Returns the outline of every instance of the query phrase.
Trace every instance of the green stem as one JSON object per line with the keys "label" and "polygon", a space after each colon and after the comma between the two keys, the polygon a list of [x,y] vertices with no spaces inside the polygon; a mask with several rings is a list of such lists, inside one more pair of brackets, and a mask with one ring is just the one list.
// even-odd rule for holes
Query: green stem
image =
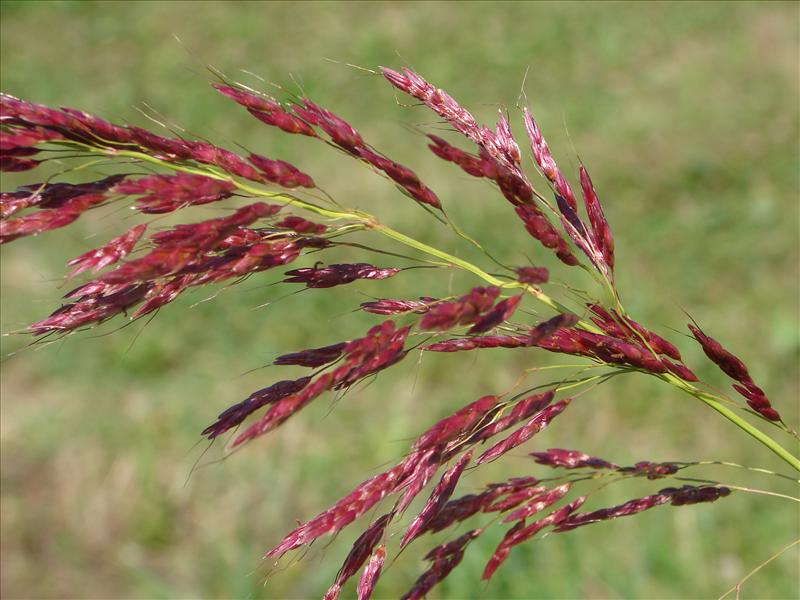
{"label": "green stem", "polygon": [[704,392],[684,382],[672,374],[662,374],[661,378],[671,384],[682,389],[691,395],[697,398],[716,411],[769,449],[793,468],[800,473],[800,460],[783,447],[771,437],[761,431],[723,404],[714,396]]}

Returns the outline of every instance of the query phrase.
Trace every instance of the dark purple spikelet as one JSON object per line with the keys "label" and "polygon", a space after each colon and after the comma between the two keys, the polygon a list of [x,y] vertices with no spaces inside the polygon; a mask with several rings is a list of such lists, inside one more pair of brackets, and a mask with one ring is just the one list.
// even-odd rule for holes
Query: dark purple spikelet
{"label": "dark purple spikelet", "polygon": [[331,387],[333,378],[332,373],[325,373],[309,383],[297,392],[283,397],[271,403],[270,407],[263,416],[235,438],[231,444],[233,448],[240,446],[277,428],[307,405],[313,400]]}
{"label": "dark purple spikelet", "polygon": [[474,529],[467,532],[454,540],[445,543],[435,547],[425,555],[424,560],[433,561],[445,558],[463,550],[468,544],[482,533],[484,529]]}
{"label": "dark purple spikelet", "polygon": [[328,288],[350,283],[360,279],[366,279],[377,280],[389,278],[400,272],[400,268],[381,268],[365,263],[355,263],[353,264],[333,264],[326,267],[317,267],[296,269],[286,272],[287,278],[282,281],[286,283],[304,283],[307,288]]}
{"label": "dark purple spikelet", "polygon": [[555,448],[551,448],[546,451],[534,452],[529,455],[534,457],[536,463],[552,467],[571,469],[581,468],[604,469],[614,469],[618,466],[609,462],[578,451]]}
{"label": "dark purple spikelet", "polygon": [[283,355],[278,358],[272,363],[276,365],[295,365],[316,368],[331,363],[340,357],[343,353],[349,342],[342,342],[323,347],[305,350],[299,352]]}
{"label": "dark purple spikelet", "polygon": [[619,505],[590,512],[580,513],[575,514],[562,521],[554,530],[560,532],[568,531],[584,525],[636,514],[666,503],[670,501],[670,497],[666,494],[655,494],[640,498],[634,499]]}
{"label": "dark purple spikelet", "polygon": [[19,130],[0,130],[0,156],[27,156],[34,155],[41,150],[35,147],[39,144],[64,138],[59,132],[37,127],[28,127],[30,128]]}
{"label": "dark purple spikelet", "polygon": [[662,363],[666,366],[667,370],[685,381],[692,382],[696,382],[700,380],[695,373],[685,365],[681,363],[674,363],[666,359],[662,359]]}
{"label": "dark purple spikelet", "polygon": [[705,485],[707,486],[698,486],[685,485],[680,488],[668,488],[662,489],[659,493],[664,494],[669,496],[671,504],[675,506],[714,502],[720,498],[728,496],[731,492],[730,488],[723,486]]}
{"label": "dark purple spikelet", "polygon": [[689,322],[688,327],[696,339],[700,344],[707,357],[713,362],[725,373],[733,379],[741,383],[745,383],[751,381],[747,368],[740,359],[722,347],[718,341],[706,335],[697,327]]}
{"label": "dark purple spikelet", "polygon": [[212,439],[239,425],[251,414],[262,407],[275,402],[290,395],[298,392],[310,383],[312,377],[305,377],[295,380],[284,380],[252,393],[244,400],[228,408],[219,415],[217,421],[203,430],[202,435]]}
{"label": "dark purple spikelet", "polygon": [[2,194],[2,210],[0,216],[4,219],[24,209],[35,207],[45,209],[56,209],[64,207],[69,201],[82,196],[106,193],[113,188],[116,184],[124,179],[125,175],[114,175],[97,181],[79,184],[53,183],[32,184],[19,187],[16,192]]}
{"label": "dark purple spikelet", "polygon": [[537,267],[530,266],[526,267],[520,267],[515,269],[517,276],[517,282],[535,285],[543,284],[547,282],[549,278],[549,272],[547,268],[543,267]]}
{"label": "dark purple spikelet", "polygon": [[469,334],[480,334],[490,330],[502,323],[512,316],[522,298],[522,294],[510,297],[499,302],[490,310],[483,315],[468,331]]}
{"label": "dark purple spikelet", "polygon": [[345,389],[363,378],[387,368],[400,361],[407,353],[403,347],[409,332],[409,327],[397,329],[393,321],[389,320],[370,329],[366,336],[346,343],[343,349],[335,346],[313,350],[310,354],[298,353],[290,359],[293,363],[326,360],[338,352],[344,354],[343,363],[331,371],[323,373],[296,393],[281,398],[256,422],[234,439],[232,446],[236,447],[267,433],[278,427],[320,395],[329,390]]}
{"label": "dark purple spikelet", "polygon": [[277,228],[290,229],[295,232],[301,234],[318,234],[326,232],[328,228],[326,225],[314,222],[295,215],[289,215],[272,225]]}
{"label": "dark purple spikelet", "polygon": [[527,340],[528,345],[534,345],[548,338],[561,329],[573,327],[579,320],[577,316],[571,313],[563,313],[549,319],[538,324],[530,330]]}
{"label": "dark purple spikelet", "polygon": [[404,349],[405,341],[410,331],[410,327],[397,328],[393,320],[388,320],[371,328],[365,337],[348,342],[344,350],[345,360],[343,364],[335,369],[333,373],[334,378],[333,389],[343,389],[367,376],[378,372],[395,364],[404,358],[408,352]]}
{"label": "dark purple spikelet", "polygon": [[177,273],[194,262],[202,259],[206,253],[221,244],[229,234],[262,218],[274,214],[279,207],[258,202],[238,209],[231,216],[212,219],[192,224],[179,225],[169,230],[150,235],[150,240],[157,246],[145,255],[122,265],[100,277],[105,283],[128,283],[149,281]]}
{"label": "dark purple spikelet", "polygon": [[87,270],[91,270],[95,273],[127,256],[133,249],[148,225],[142,224],[133,227],[123,234],[113,239],[101,247],[87,252],[71,260],[66,264],[74,268],[68,273],[68,277],[73,277]]}
{"label": "dark purple spikelet", "polygon": [[410,197],[420,203],[429,205],[437,209],[441,209],[441,204],[435,193],[422,183],[415,173],[408,168],[385,157],[364,146],[360,146],[354,151],[354,155],[386,174],[392,180]]}
{"label": "dark purple spikelet", "polygon": [[[322,535],[338,531],[369,510],[385,497],[409,485],[419,474],[421,468],[425,469],[428,463],[423,455],[415,452],[407,456],[403,461],[386,471],[374,476],[363,482],[332,506],[309,521],[305,522],[286,535],[280,543],[266,554],[267,557],[278,557],[293,549],[309,544]],[[397,507],[394,512],[402,512]],[[429,452],[428,457],[434,454]]]}
{"label": "dark purple spikelet", "polygon": [[447,502],[437,515],[432,518],[421,533],[426,532],[436,533],[465,520],[481,512],[498,496],[493,490],[488,490],[479,494],[470,494]]}
{"label": "dark purple spikelet", "polygon": [[713,502],[730,494],[730,489],[723,486],[697,486],[686,485],[680,488],[665,488],[658,493],[640,498],[634,499],[619,505],[590,512],[573,514],[558,524],[555,529],[557,533],[571,530],[581,526],[633,515],[667,503],[678,506],[700,503]]}
{"label": "dark purple spikelet", "polygon": [[656,463],[648,461],[641,461],[630,467],[619,467],[618,471],[624,473],[629,473],[638,476],[643,476],[650,480],[660,479],[673,474],[677,473],[680,468],[676,463]]}
{"label": "dark purple spikelet", "polygon": [[402,596],[401,600],[420,600],[426,596],[431,589],[445,578],[463,559],[464,551],[459,550],[441,559],[434,560],[432,565],[417,580],[409,591]]}
{"label": "dark purple spikelet", "polygon": [[[403,349],[409,328],[396,329],[392,321],[387,321],[372,328],[365,337],[345,343],[344,351],[345,359],[342,365],[319,376],[296,393],[281,398],[271,406],[264,416],[233,440],[234,448],[267,433],[278,427],[320,395],[329,389],[337,390],[346,388],[367,376],[387,368],[401,360],[407,352]],[[331,354],[323,352],[326,359]]]}
{"label": "dark purple spikelet", "polygon": [[34,159],[25,158],[4,153],[4,154],[0,156],[0,172],[21,172],[35,169],[42,162]]}
{"label": "dark purple spikelet", "polygon": [[411,503],[432,479],[442,464],[442,455],[440,446],[429,449],[412,453],[406,461],[410,460],[407,475],[402,485],[403,493],[394,506],[394,510],[401,514],[406,510]]}

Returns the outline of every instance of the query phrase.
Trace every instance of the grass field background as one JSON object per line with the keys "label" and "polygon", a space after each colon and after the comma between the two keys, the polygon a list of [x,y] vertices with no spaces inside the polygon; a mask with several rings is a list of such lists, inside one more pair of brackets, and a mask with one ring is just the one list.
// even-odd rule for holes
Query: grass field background
{"label": "grass field background", "polygon": [[[727,383],[682,331],[687,312],[743,359],[789,423],[798,424],[798,264],[798,100],[799,5],[791,3],[431,3],[1,2],[0,59],[2,90],[36,102],[77,107],[115,120],[148,123],[134,108],[145,102],[191,132],[294,162],[345,204],[371,211],[393,226],[465,257],[471,253],[383,180],[310,140],[299,140],[261,125],[208,87],[207,63],[254,85],[251,73],[305,94],[351,121],[378,149],[418,171],[461,225],[506,261],[523,264],[528,256],[563,273],[522,229],[506,202],[494,190],[427,153],[416,127],[438,127],[431,113],[401,105],[381,78],[343,65],[411,65],[488,122],[500,104],[514,107],[527,68],[526,95],[563,170],[575,173],[578,152],[592,174],[616,237],[619,287],[630,314],[676,341],[691,367],[712,383]],[[4,359],[2,366],[2,596],[6,598],[312,598],[321,596],[359,530],[355,527],[319,544],[297,565],[286,561],[269,577],[260,556],[299,520],[311,517],[403,453],[410,437],[460,405],[509,386],[523,368],[554,361],[540,352],[487,351],[407,360],[334,405],[326,397],[266,438],[221,463],[216,445],[191,472],[203,449],[198,434],[222,409],[293,370],[257,369],[279,353],[354,337],[377,320],[350,310],[368,295],[412,297],[464,289],[475,280],[415,270],[392,280],[305,293],[257,308],[286,294],[275,273],[261,274],[203,304],[204,292],[188,294],[160,312],[149,326],[138,323],[107,336],[121,321]],[[480,570],[502,532],[470,547],[463,564],[431,598],[716,598],[751,569],[798,536],[800,517],[793,503],[763,496],[736,494],[714,505],[659,510],[520,546],[488,586],[480,584]],[[631,375],[594,390],[515,456],[461,482],[464,493],[509,475],[538,473],[524,452],[553,446],[575,448],[624,464],[642,460],[725,460],[786,471],[779,461],[703,405],[643,376]],[[123,228],[120,211],[105,208],[63,230],[6,245],[2,252],[2,332],[41,318],[58,305],[65,261],[113,236]],[[792,598],[800,576],[796,550],[768,565],[745,585],[742,598]],[[436,543],[430,538],[392,564],[378,585],[377,598],[398,598],[423,568],[419,553]],[[797,489],[766,476],[719,468],[705,471],[711,478],[796,494]],[[605,491],[596,501],[607,505],[659,489],[647,482]],[[26,337],[2,337],[3,356],[23,348]],[[3,192],[37,178],[2,174]],[[195,212],[199,219],[220,213],[209,208]]]}

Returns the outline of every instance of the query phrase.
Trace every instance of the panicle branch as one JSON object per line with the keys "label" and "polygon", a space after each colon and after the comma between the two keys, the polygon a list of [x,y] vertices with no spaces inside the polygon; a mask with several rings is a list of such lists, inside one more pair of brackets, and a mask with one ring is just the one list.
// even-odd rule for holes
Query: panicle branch
{"label": "panicle branch", "polygon": [[[360,337],[280,355],[273,365],[314,369],[304,377],[275,381],[225,410],[201,434],[211,440],[244,425],[228,445],[233,450],[281,426],[317,398],[329,392],[343,392],[401,362],[413,350],[448,353],[495,348],[524,348],[585,357],[614,374],[637,371],[655,376],[704,401],[800,471],[800,461],[769,436],[720,404],[727,399],[707,390],[672,343],[630,318],[621,304],[614,280],[614,238],[591,178],[582,163],[578,171],[583,209],[527,107],[521,113],[534,163],[554,193],[554,204],[535,189],[523,169],[522,154],[504,110],[493,127],[482,125],[452,97],[410,69],[380,71],[394,87],[421,102],[477,147],[470,153],[435,135],[427,135],[431,152],[474,177],[489,180],[509,202],[528,233],[566,265],[585,268],[611,295],[613,307],[592,298],[594,293],[568,288],[580,302],[571,310],[542,292],[551,275],[544,266],[507,267],[489,255],[505,272],[496,275],[467,260],[388,227],[367,211],[345,208],[323,191],[309,173],[286,161],[249,152],[236,153],[205,140],[155,133],[132,125],[118,125],[79,110],[45,106],[0,94],[0,172],[28,172],[71,149],[68,161],[99,157],[103,162],[124,159],[127,171],[84,183],[47,181],[0,193],[0,244],[58,229],[103,206],[124,204],[146,218],[219,202],[247,202],[215,218],[158,228],[153,221],[139,224],[68,261],[68,278],[91,272],[92,278],[65,294],[65,302],[49,316],[26,328],[32,335],[67,334],[122,314],[136,319],[160,309],[190,288],[219,284],[233,285],[248,277],[289,264],[312,252],[354,248],[415,261],[421,259],[340,240],[355,232],[383,236],[427,257],[434,268],[461,269],[482,284],[440,299],[418,290],[407,299],[377,297],[356,307],[365,313],[393,317],[373,326]],[[483,569],[488,581],[514,548],[543,532],[561,533],[593,523],[633,515],[661,505],[679,506],[718,500],[731,492],[719,484],[673,487],[614,506],[578,512],[596,490],[568,499],[582,482],[602,480],[602,486],[636,477],[651,480],[673,477],[688,464],[642,461],[626,467],[574,450],[555,448],[529,453],[538,464],[566,471],[546,480],[525,474],[480,487],[476,493],[456,495],[464,475],[523,446],[564,412],[575,397],[560,397],[565,389],[611,378],[605,375],[546,383],[512,395],[523,379],[504,394],[486,395],[453,410],[418,434],[393,466],[357,485],[350,493],[288,533],[266,556],[275,557],[308,545],[326,534],[336,534],[391,497],[391,507],[373,521],[354,542],[325,598],[337,599],[347,581],[362,570],[357,590],[359,600],[371,597],[384,566],[392,527],[430,484],[432,489],[399,538],[402,550],[427,533],[441,532],[472,518],[492,519],[427,552],[428,567],[403,598],[422,598],[461,562],[467,549],[491,524],[512,524]],[[445,214],[440,199],[414,171],[379,152],[346,120],[304,96],[287,102],[224,80],[213,87],[261,122],[287,133],[313,138],[375,171],[462,237],[484,250]],[[377,266],[371,262],[319,263],[287,270],[280,282],[322,290],[364,280],[378,281],[395,277],[404,268]],[[692,323],[688,326],[708,357],[736,382],[733,386],[757,415],[787,427],[741,361]],[[531,295],[557,313],[528,320],[524,302]],[[288,206],[307,210],[325,223],[286,212]],[[575,247],[586,256],[596,272],[579,262]],[[421,279],[406,277],[409,287]]]}

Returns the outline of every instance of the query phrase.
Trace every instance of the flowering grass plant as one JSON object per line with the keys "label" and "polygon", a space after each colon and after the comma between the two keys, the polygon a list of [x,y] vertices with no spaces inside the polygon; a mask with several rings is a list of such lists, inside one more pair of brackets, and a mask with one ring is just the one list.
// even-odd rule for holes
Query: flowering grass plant
{"label": "flowering grass plant", "polygon": [[[192,288],[217,284],[231,286],[264,271],[282,271],[278,282],[293,290],[338,287],[359,280],[407,279],[409,292],[405,298],[377,298],[352,307],[377,316],[375,326],[338,343],[282,354],[273,364],[308,368],[307,376],[273,382],[222,412],[201,434],[210,440],[226,435],[230,452],[272,431],[326,393],[342,394],[416,353],[475,352],[491,349],[538,349],[585,359],[558,366],[566,375],[532,385],[528,376],[541,370],[533,364],[510,388],[477,398],[419,432],[395,464],[355,486],[348,495],[288,533],[267,554],[272,560],[307,546],[369,514],[374,518],[354,543],[324,598],[337,598],[346,582],[358,574],[357,597],[370,598],[391,552],[424,545],[426,534],[453,530],[450,541],[424,550],[427,567],[404,597],[421,598],[458,566],[471,543],[491,528],[503,528],[503,538],[485,562],[482,579],[489,580],[517,544],[666,505],[677,507],[720,500],[733,491],[781,495],[706,479],[691,473],[709,462],[641,462],[625,466],[575,450],[551,448],[530,453],[531,467],[517,477],[486,485],[478,494],[458,494],[461,475],[516,452],[552,422],[563,422],[571,404],[597,386],[622,375],[653,377],[708,406],[784,461],[794,474],[772,474],[796,480],[800,459],[787,449],[798,437],[740,359],[692,320],[687,329],[706,355],[731,381],[731,389],[718,389],[698,378],[674,344],[639,322],[625,309],[615,278],[614,238],[586,166],[580,165],[575,189],[555,162],[540,128],[526,106],[520,111],[527,139],[521,148],[502,109],[493,128],[481,124],[453,98],[410,69],[376,71],[399,92],[437,115],[452,135],[466,140],[467,150],[438,135],[426,134],[429,151],[473,177],[488,180],[511,206],[509,217],[519,221],[519,243],[536,252],[552,252],[566,269],[582,269],[590,287],[581,291],[550,280],[548,269],[536,264],[508,265],[491,255],[447,214],[446,203],[411,170],[372,147],[350,123],[306,97],[276,98],[218,75],[214,88],[267,127],[317,140],[389,180],[406,199],[452,232],[454,238],[481,250],[485,263],[471,262],[386,225],[371,213],[348,207],[326,193],[310,174],[285,161],[244,151],[236,152],[173,130],[160,133],[110,122],[75,109],[46,107],[5,94],[1,96],[0,169],[5,172],[31,171],[47,160],[68,165],[59,175],[118,163],[120,173],[85,183],[63,183],[53,178],[1,194],[0,244],[67,226],[89,211],[108,204],[124,204],[150,219],[68,261],[68,278],[92,274],[66,294],[63,306],[23,330],[39,340],[58,338],[112,319],[138,319],[153,314]],[[474,286],[447,297],[430,297],[414,286],[413,269],[462,270],[474,278]],[[639,478],[654,482],[651,493],[611,507],[584,507],[600,489]],[[239,202],[238,208],[220,217],[163,227],[158,220],[186,208],[227,200]],[[326,250],[352,247],[365,262],[325,262]],[[366,234],[393,242],[391,252],[353,241]],[[544,182],[534,187],[528,156]],[[541,320],[530,317],[535,306],[549,312]]]}

